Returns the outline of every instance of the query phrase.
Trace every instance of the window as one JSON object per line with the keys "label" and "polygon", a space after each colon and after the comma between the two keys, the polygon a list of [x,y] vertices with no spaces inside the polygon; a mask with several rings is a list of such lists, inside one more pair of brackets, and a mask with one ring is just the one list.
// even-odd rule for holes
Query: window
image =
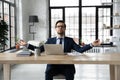
{"label": "window", "polygon": [[79,4],[79,2],[78,4],[79,0],[50,0],[50,4],[51,8],[53,5],[53,7],[58,6],[78,6]]}
{"label": "window", "polygon": [[98,31],[99,29],[98,35],[99,39],[103,40],[103,42],[108,43],[109,43],[108,39],[110,39],[110,35],[111,37],[110,32],[112,30],[108,29],[105,29],[105,27],[111,27],[111,21],[110,23],[111,17],[111,16],[110,12],[111,14],[110,10],[111,11],[109,7],[108,8],[102,7],[104,8],[98,8],[98,15],[99,13],[98,18]]}
{"label": "window", "polygon": [[78,5],[79,5],[78,1],[80,0],[50,0],[50,7],[51,5],[50,10],[50,15],[51,13],[50,18],[51,16],[50,21],[50,25],[51,23],[50,28],[51,26],[50,31],[50,37],[56,36],[54,35],[56,34],[54,28],[55,30],[55,24],[57,20],[65,20],[66,25],[67,25],[66,29],[66,33],[65,34],[70,37],[74,38],[77,43],[78,43],[79,35],[78,28],[79,30],[79,24],[78,26],[79,22],[79,10]]}
{"label": "window", "polygon": [[111,24],[111,21],[110,23],[111,19],[111,13],[110,15],[111,11],[111,7],[102,7],[96,6],[98,7],[86,7],[82,8],[82,41],[86,42],[84,43],[89,43],[89,39],[90,41],[94,41],[94,40],[99,38],[101,40],[106,43],[109,43],[106,41],[109,37],[110,39],[111,34],[111,30],[109,29],[104,29],[104,25],[109,26],[110,28]]}
{"label": "window", "polygon": [[82,6],[102,6],[100,5],[111,3],[111,0],[82,0]]}
{"label": "window", "polygon": [[78,34],[79,27],[78,23],[79,25],[79,18],[78,20],[79,14],[78,15],[79,8],[75,7],[77,8],[66,8],[65,11],[66,11],[65,14],[65,19],[66,25],[69,27],[66,27],[66,35],[70,36],[68,37],[77,38],[78,40],[79,36],[79,32]]}
{"label": "window", "polygon": [[79,23],[78,18],[78,8],[63,8],[59,9],[51,9],[51,30],[52,36],[51,34],[52,37],[56,35],[54,28],[55,30],[55,22],[58,20],[62,20],[63,18],[63,14],[61,14],[65,12],[65,14],[64,15],[66,20],[64,21],[66,21],[66,25],[70,27],[67,27],[66,30],[66,35],[73,38],[79,38],[78,31],[79,27],[78,29],[78,21]]}
{"label": "window", "polygon": [[64,9],[51,9],[51,33],[52,37],[55,36],[55,29],[54,31],[55,27],[55,22],[58,20],[62,20],[63,16],[62,14],[63,10]]}
{"label": "window", "polygon": [[96,37],[95,33],[96,29],[95,28],[96,25],[94,24],[96,23],[95,20],[96,19],[95,14],[96,16],[95,10],[97,10],[93,7],[84,7],[86,8],[82,8],[82,41],[86,42],[84,43],[89,43],[90,41],[89,42],[90,38],[92,42],[93,41],[95,40],[95,35]]}
{"label": "window", "polygon": [[2,1],[0,1],[0,15],[1,17],[3,12],[2,9]]}
{"label": "window", "polygon": [[5,46],[4,50],[9,49],[15,46],[15,28],[16,30],[15,24],[16,26],[15,21],[15,0],[0,0],[0,15],[3,20],[7,22],[8,26],[8,37],[7,46]]}
{"label": "window", "polygon": [[66,36],[73,37],[78,44],[81,40],[82,41],[86,43],[89,43],[95,40],[95,39],[99,39],[105,42],[106,44],[106,39],[111,36],[112,36],[112,30],[109,30],[103,29],[103,25],[111,26],[112,24],[112,17],[111,19],[112,13],[112,7],[111,0],[79,0],[50,0],[50,31],[50,35],[49,37],[55,36],[54,28],[55,24],[56,21],[60,19],[64,20],[67,26],[66,31]]}
{"label": "window", "polygon": [[4,0],[11,3],[15,3],[15,0]]}

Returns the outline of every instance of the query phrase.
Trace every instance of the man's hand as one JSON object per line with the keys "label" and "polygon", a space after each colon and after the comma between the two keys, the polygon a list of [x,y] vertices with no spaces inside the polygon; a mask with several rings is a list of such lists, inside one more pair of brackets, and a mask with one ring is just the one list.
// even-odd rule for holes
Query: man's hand
{"label": "man's hand", "polygon": [[92,44],[93,46],[97,46],[101,45],[101,43],[99,39],[97,40],[95,40]]}
{"label": "man's hand", "polygon": [[26,46],[27,44],[24,40],[20,40],[19,42],[20,46]]}

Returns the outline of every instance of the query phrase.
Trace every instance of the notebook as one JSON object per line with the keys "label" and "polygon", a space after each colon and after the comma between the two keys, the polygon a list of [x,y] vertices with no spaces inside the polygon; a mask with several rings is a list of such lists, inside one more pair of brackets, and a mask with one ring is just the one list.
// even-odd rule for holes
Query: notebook
{"label": "notebook", "polygon": [[58,44],[44,44],[45,52],[45,54],[50,55],[64,55],[64,51],[63,50],[62,45]]}

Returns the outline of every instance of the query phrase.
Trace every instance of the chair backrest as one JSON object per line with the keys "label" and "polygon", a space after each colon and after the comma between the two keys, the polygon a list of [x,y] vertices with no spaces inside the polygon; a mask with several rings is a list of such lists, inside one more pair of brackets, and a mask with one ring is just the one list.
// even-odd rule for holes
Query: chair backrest
{"label": "chair backrest", "polygon": [[65,79],[65,76],[61,74],[54,76],[53,79],[63,79],[61,80]]}

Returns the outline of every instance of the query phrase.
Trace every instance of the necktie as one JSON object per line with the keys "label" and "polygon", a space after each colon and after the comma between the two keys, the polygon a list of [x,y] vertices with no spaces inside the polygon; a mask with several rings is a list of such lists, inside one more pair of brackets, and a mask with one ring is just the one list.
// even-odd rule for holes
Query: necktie
{"label": "necktie", "polygon": [[59,38],[60,42],[59,44],[62,44],[62,38]]}

